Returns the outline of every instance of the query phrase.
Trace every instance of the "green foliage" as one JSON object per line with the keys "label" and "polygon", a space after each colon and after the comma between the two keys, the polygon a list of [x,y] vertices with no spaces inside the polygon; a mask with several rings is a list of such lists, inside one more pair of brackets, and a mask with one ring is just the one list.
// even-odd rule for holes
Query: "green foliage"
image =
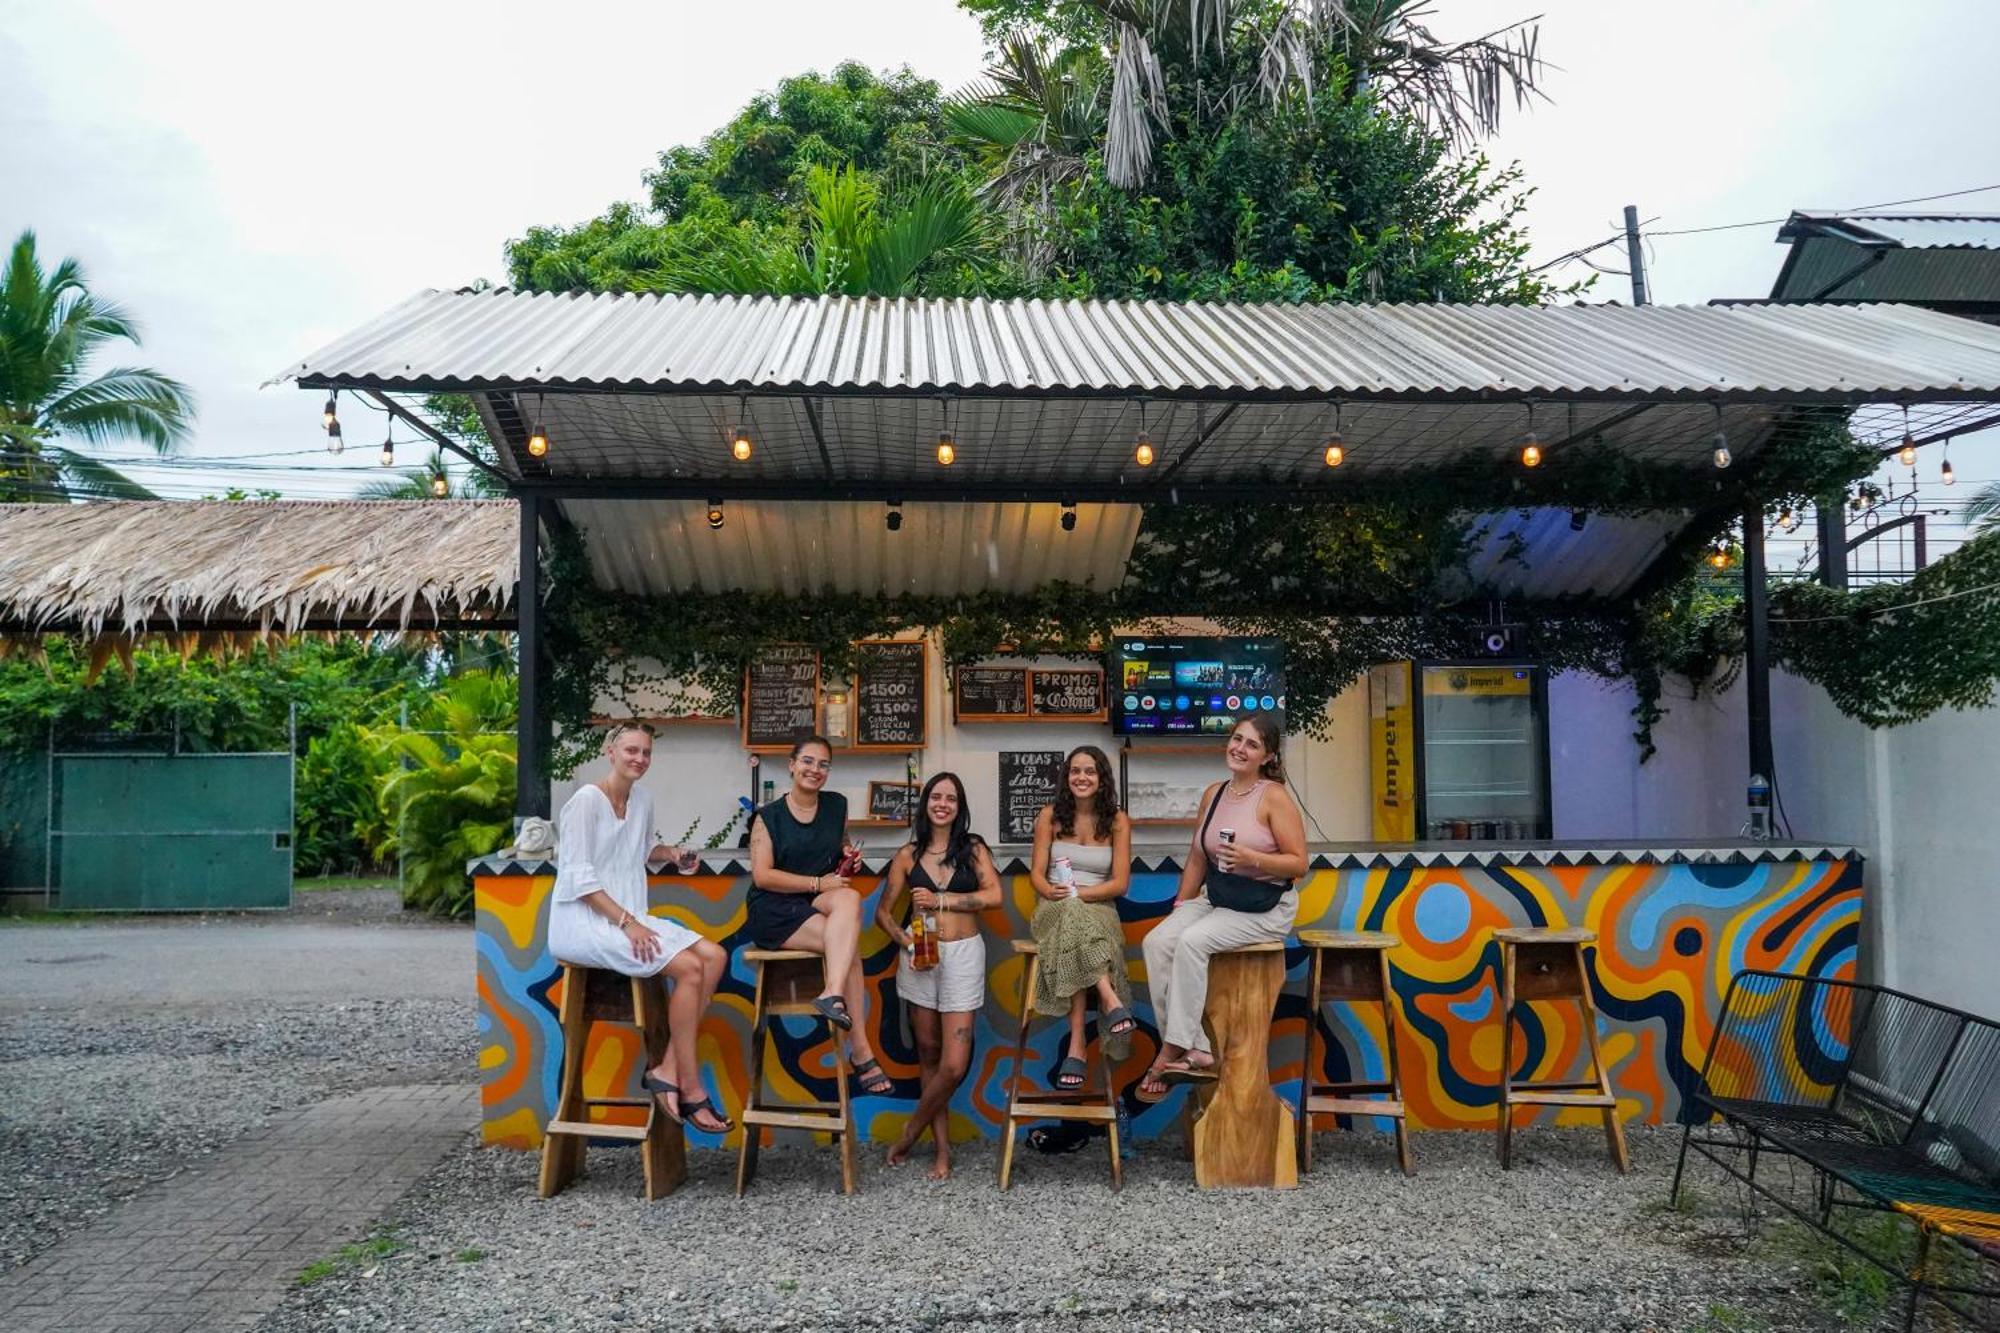
{"label": "green foliage", "polygon": [[471,902],[465,862],[497,850],[508,838],[516,794],[516,740],[512,728],[518,704],[517,680],[511,673],[473,671],[451,678],[412,715],[408,728],[388,723],[365,730],[364,737],[379,765],[378,804],[388,828],[375,853],[385,860],[400,854],[404,861],[405,907],[453,917],[468,915]]}
{"label": "green foliage", "polygon": [[295,875],[354,874],[381,867],[373,851],[388,831],[375,796],[375,759],[358,724],[344,720],[308,742],[295,770]]}
{"label": "green foliage", "polygon": [[121,308],[91,293],[81,266],[67,258],[45,273],[37,254],[35,233],[26,230],[16,239],[0,277],[0,502],[66,501],[72,498],[151,498],[151,493],[108,466],[58,442],[69,438],[88,448],[133,438],[164,456],[175,452],[193,427],[194,399],[187,387],[151,369],[118,366],[90,375],[89,364],[108,342],[139,342],[138,326]]}

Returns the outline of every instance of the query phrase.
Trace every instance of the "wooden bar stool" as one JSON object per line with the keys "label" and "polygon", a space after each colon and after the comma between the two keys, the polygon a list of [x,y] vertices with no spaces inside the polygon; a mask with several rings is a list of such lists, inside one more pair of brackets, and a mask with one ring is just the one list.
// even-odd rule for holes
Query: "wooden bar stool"
{"label": "wooden bar stool", "polygon": [[1211,959],[1204,1020],[1221,1074],[1204,1096],[1200,1083],[1187,1105],[1194,1120],[1190,1137],[1197,1184],[1203,1188],[1296,1188],[1298,1179],[1295,1119],[1292,1110],[1270,1085],[1268,1059],[1270,1026],[1285,976],[1284,943],[1275,941],[1217,953]]}
{"label": "wooden bar stool", "polygon": [[[545,1127],[538,1187],[540,1197],[551,1198],[569,1185],[581,1171],[589,1138],[632,1141],[642,1144],[645,1200],[654,1201],[675,1190],[687,1177],[683,1129],[667,1117],[652,1096],[587,1097],[584,1092],[584,1065],[587,1035],[593,1022],[609,1022],[635,1027],[643,1039],[642,1070],[655,1066],[668,1046],[662,983],[658,977],[627,977],[609,970],[564,964],[559,1016],[563,1039],[562,1073],[555,1113]],[[591,1120],[592,1107],[632,1107],[646,1110],[642,1125]]]}
{"label": "wooden bar stool", "polygon": [[[1399,1164],[1406,1175],[1414,1174],[1407,1136],[1406,1113],[1397,1054],[1398,1030],[1386,952],[1400,945],[1398,938],[1385,932],[1300,931],[1297,936],[1309,951],[1306,1044],[1297,1109],[1300,1171],[1312,1170],[1314,1114],[1382,1116],[1392,1118]],[[1334,1083],[1320,1082],[1319,1038],[1323,1005],[1335,1001],[1381,1004],[1388,1080],[1360,1080]]]}
{"label": "wooden bar stool", "polygon": [[[1498,1107],[1498,1149],[1503,1170],[1511,1167],[1512,1108],[1517,1104],[1601,1108],[1612,1157],[1620,1172],[1629,1172],[1629,1156],[1617,1112],[1617,1101],[1599,1050],[1597,1018],[1583,946],[1597,941],[1596,932],[1584,928],[1510,927],[1494,931],[1501,948],[1500,984],[1501,992],[1500,1018],[1503,1025],[1501,1077]],[[1516,1082],[1513,1077],[1513,1028],[1517,1006],[1539,1000],[1575,1000],[1579,1006],[1592,1078],[1581,1081]]]}
{"label": "wooden bar stool", "polygon": [[[830,1134],[839,1150],[842,1193],[852,1194],[858,1191],[845,1034],[812,1006],[824,987],[824,960],[821,954],[797,950],[767,950],[748,948],[742,958],[757,969],[749,1060],[751,1084],[748,1100],[740,1119],[743,1126],[735,1193],[741,1198],[754,1176],[764,1127],[816,1131]],[[824,1023],[834,1046],[837,1090],[836,1100],[769,1104],[764,1101],[764,1065],[770,1021],[775,1017],[803,1015]]]}
{"label": "wooden bar stool", "polygon": [[[1022,1122],[1049,1119],[1101,1123],[1107,1127],[1113,1189],[1122,1189],[1122,1170],[1116,1094],[1111,1058],[1098,1048],[1102,1077],[1101,1091],[1059,1089],[1036,1093],[1033,1100],[1021,1101],[1023,1069],[1034,1012],[1033,1001],[1039,974],[1038,946],[1034,940],[1011,940],[1013,952],[1027,957],[1012,1077],[1010,1081],[998,1182],[1002,1191],[1009,1189],[1018,1128]],[[1069,1052],[1088,1060],[1087,1053]]]}

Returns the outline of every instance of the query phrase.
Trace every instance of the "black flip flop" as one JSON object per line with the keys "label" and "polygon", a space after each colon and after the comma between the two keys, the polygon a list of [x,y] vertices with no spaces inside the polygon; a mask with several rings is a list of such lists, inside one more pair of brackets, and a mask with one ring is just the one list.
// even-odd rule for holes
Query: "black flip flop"
{"label": "black flip flop", "polygon": [[[852,1066],[851,1072],[862,1093],[869,1096],[886,1096],[894,1094],[894,1080],[881,1069],[878,1058],[872,1058],[864,1063]],[[869,1076],[871,1072],[875,1076],[873,1088]]]}
{"label": "black flip flop", "polygon": [[[681,1091],[676,1084],[655,1077],[649,1073],[644,1073],[640,1081],[642,1089],[655,1094],[665,1092],[673,1093],[678,1097]],[[664,1115],[677,1124],[684,1124],[685,1106],[678,1115],[663,1103],[658,1101],[656,1096],[656,1103]]]}
{"label": "black flip flop", "polygon": [[853,1022],[842,996],[821,996],[812,1002],[812,1007],[829,1022],[843,1031],[851,1030]]}
{"label": "black flip flop", "polygon": [[[682,1110],[684,1126],[704,1133],[727,1134],[735,1128],[734,1122],[723,1116],[713,1103],[712,1099],[705,1097],[696,1101],[683,1104]],[[723,1126],[719,1129],[709,1129],[693,1123],[693,1116],[706,1109],[714,1114]]]}
{"label": "black flip flop", "polygon": [[1084,1086],[1088,1072],[1086,1062],[1076,1057],[1067,1057],[1060,1063],[1055,1082],[1059,1088],[1066,1091],[1080,1089]]}
{"label": "black flip flop", "polygon": [[1102,1020],[1109,1034],[1119,1036],[1127,1035],[1136,1029],[1136,1021],[1128,1009],[1122,1006],[1105,1013]]}

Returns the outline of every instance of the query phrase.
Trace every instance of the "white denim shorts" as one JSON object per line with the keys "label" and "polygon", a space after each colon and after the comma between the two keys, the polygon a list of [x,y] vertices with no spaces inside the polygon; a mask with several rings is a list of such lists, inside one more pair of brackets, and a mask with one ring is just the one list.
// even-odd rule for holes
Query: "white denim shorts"
{"label": "white denim shorts", "polygon": [[906,1003],[942,1013],[978,1011],[984,1006],[986,973],[986,949],[983,934],[967,938],[940,942],[938,967],[925,971],[914,970],[906,952],[901,959],[897,980],[898,993]]}

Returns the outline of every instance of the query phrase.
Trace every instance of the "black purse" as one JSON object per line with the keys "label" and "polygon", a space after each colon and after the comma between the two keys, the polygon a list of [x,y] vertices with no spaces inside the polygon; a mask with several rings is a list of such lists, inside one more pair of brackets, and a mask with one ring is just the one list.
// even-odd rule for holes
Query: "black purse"
{"label": "black purse", "polygon": [[[1268,912],[1277,906],[1283,896],[1292,886],[1291,881],[1271,882],[1220,870],[1214,866],[1211,860],[1203,883],[1212,906],[1233,911],[1252,914]],[[1198,831],[1196,842],[1206,856],[1206,832],[1218,807],[1226,784],[1220,784]]]}

